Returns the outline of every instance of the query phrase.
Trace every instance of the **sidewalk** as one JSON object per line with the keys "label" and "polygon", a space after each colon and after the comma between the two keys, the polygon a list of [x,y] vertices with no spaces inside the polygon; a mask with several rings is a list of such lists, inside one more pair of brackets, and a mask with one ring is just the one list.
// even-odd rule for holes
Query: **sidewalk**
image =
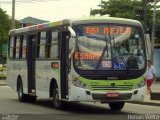
{"label": "sidewalk", "polygon": [[[130,103],[137,104],[146,105],[159,106],[160,106],[160,99],[158,100],[151,100],[151,96],[150,95],[146,95],[144,101],[137,101],[127,102]],[[158,95],[160,95],[160,81],[156,81],[154,84],[153,82],[152,89],[153,94],[154,92],[158,92]]]}
{"label": "sidewalk", "polygon": [[6,86],[7,84],[6,80],[2,79],[0,79],[0,86]]}
{"label": "sidewalk", "polygon": [[[152,100],[150,99],[150,95],[146,95],[144,101],[140,102],[141,101],[133,101],[135,102],[131,101],[133,102],[127,102],[130,103],[135,104],[148,105],[156,106],[160,106],[160,100]],[[154,83],[152,87],[152,91],[155,92],[157,92],[157,90],[160,94],[160,81],[158,81]],[[6,86],[7,84],[6,80],[0,79],[0,86]]]}
{"label": "sidewalk", "polygon": [[147,105],[156,106],[160,106],[160,100],[152,100],[150,99],[150,95],[146,95],[144,101],[137,101],[127,102],[129,103],[136,104]]}

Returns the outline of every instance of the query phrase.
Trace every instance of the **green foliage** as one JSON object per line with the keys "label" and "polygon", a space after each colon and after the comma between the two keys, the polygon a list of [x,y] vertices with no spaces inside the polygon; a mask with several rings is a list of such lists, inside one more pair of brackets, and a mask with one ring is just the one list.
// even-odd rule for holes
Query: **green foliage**
{"label": "green foliage", "polygon": [[156,41],[155,42],[159,44],[160,44],[160,11],[157,11],[157,15],[156,18],[157,16],[156,25]]}
{"label": "green foliage", "polygon": [[[95,15],[98,14],[102,16],[108,14],[112,17],[116,17],[125,18],[134,19],[140,21],[143,25],[144,23],[144,3],[143,1],[145,0],[109,0],[107,1],[101,0],[101,3],[97,6],[99,6],[99,9],[95,9],[91,10],[91,15]],[[153,12],[153,3],[152,5],[149,1],[147,4],[147,19],[146,24],[147,22],[147,26],[149,29],[151,34],[152,25],[152,21],[153,17],[152,18]],[[158,5],[157,7],[157,25],[156,34],[158,39],[160,39],[160,9],[158,9],[159,8],[160,8]]]}
{"label": "green foliage", "polygon": [[6,13],[7,12],[3,11],[0,7],[0,44],[7,43],[8,36],[8,32],[10,29],[11,23],[9,17]]}

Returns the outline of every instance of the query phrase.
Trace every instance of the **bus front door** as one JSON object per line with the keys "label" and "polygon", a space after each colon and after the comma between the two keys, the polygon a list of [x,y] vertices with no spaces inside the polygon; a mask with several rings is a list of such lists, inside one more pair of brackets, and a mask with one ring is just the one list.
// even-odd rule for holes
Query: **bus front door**
{"label": "bus front door", "polygon": [[60,59],[61,63],[61,69],[60,67],[61,71],[61,77],[60,75],[61,81],[60,80],[61,84],[60,82],[61,85],[61,98],[63,99],[67,99],[67,97],[66,97],[68,94],[68,45],[69,47],[68,42],[68,40],[67,40],[69,37],[69,32],[65,31],[67,32],[61,32],[61,59],[60,57],[61,61]]}
{"label": "bus front door", "polygon": [[35,47],[36,49],[35,45],[36,39],[36,35],[29,35],[28,37],[28,41],[27,45],[28,43],[27,47],[28,45],[27,54],[27,62],[28,70],[27,68],[28,74],[28,93],[35,93],[36,92],[35,89],[35,56],[36,58],[35,54],[35,50],[36,52]]}

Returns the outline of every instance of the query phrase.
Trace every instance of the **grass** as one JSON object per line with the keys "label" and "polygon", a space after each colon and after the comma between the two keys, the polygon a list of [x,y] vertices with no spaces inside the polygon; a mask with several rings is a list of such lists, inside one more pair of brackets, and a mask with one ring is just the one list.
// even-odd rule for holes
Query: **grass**
{"label": "grass", "polygon": [[0,74],[0,80],[2,78],[6,78],[6,75],[4,74]]}
{"label": "grass", "polygon": [[0,79],[5,79],[6,77],[6,73],[5,75],[6,71],[7,70],[2,70],[4,71],[0,71]]}

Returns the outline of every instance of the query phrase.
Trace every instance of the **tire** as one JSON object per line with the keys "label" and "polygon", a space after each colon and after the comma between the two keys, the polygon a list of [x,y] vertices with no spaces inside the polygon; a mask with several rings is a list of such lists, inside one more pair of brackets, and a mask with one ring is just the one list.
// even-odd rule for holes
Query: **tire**
{"label": "tire", "polygon": [[64,103],[63,101],[59,100],[59,90],[57,85],[55,84],[53,87],[52,100],[52,101],[54,108],[59,109],[63,109]]}
{"label": "tire", "polygon": [[37,98],[35,96],[31,96],[27,94],[24,94],[23,91],[23,84],[21,78],[19,78],[18,89],[18,98],[20,102],[31,102],[32,103],[36,102]]}
{"label": "tire", "polygon": [[110,105],[109,106],[111,110],[121,110],[124,106],[125,102],[112,102],[108,104]]}
{"label": "tire", "polygon": [[18,88],[18,100],[21,102],[25,102],[26,100],[26,96],[23,92],[23,86],[21,78],[19,79]]}
{"label": "tire", "polygon": [[31,103],[35,103],[37,99],[35,96],[31,96],[27,95],[27,101]]}

